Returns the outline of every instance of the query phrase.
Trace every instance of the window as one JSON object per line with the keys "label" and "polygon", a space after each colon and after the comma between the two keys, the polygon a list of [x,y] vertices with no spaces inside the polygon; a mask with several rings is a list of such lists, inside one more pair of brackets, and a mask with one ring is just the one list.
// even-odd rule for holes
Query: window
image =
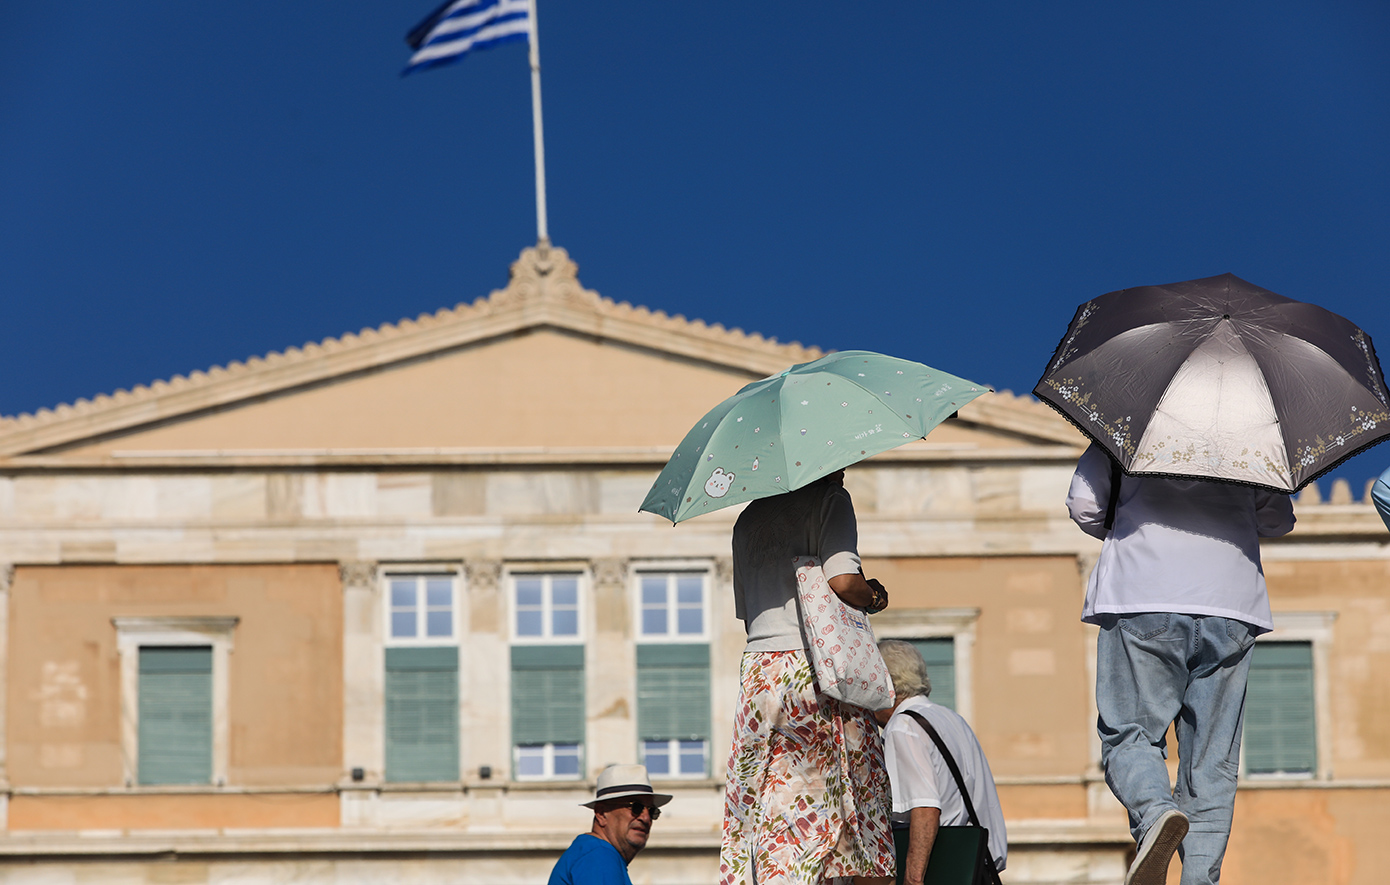
{"label": "window", "polygon": [[670,573],[645,573],[640,576],[640,634],[643,640],[666,638],[700,638],[705,636],[706,612],[706,574],[698,572],[674,572]]}
{"label": "window", "polygon": [[113,617],[119,658],[121,694],[121,745],[124,782],[128,785],[224,785],[227,775],[229,738],[229,662],[233,632],[239,620],[236,616],[181,617],[139,617]]}
{"label": "window", "polygon": [[1251,667],[1247,689],[1240,767],[1241,776],[1257,781],[1332,777],[1330,700],[1331,694],[1329,656],[1335,634],[1336,611],[1274,611],[1272,632],[1262,635],[1251,652]]}
{"label": "window", "polygon": [[584,648],[580,641],[580,575],[576,573],[512,575],[512,630],[515,643],[511,651],[513,777],[517,779],[577,779],[582,776],[585,725]]}
{"label": "window", "polygon": [[956,685],[955,644],[953,638],[919,638],[906,640],[916,648],[925,661],[932,688],[929,699],[934,703],[956,709]]}
{"label": "window", "polygon": [[708,645],[663,643],[637,646],[637,723],[643,761],[652,777],[660,778],[703,777],[707,776],[710,735],[710,658]]}
{"label": "window", "polygon": [[213,651],[210,646],[142,646],[138,653],[139,680],[138,699],[138,783],[142,785],[207,784],[212,781]]}
{"label": "window", "polygon": [[534,641],[577,639],[579,635],[579,576],[575,574],[555,574],[551,575],[518,575],[513,577],[514,593],[514,636],[519,640]]}
{"label": "window", "polygon": [[640,756],[652,776],[662,778],[703,778],[709,772],[710,716],[710,669],[708,644],[702,641],[707,637],[707,574],[703,571],[680,571],[642,572],[638,579],[637,611],[639,636],[637,652],[637,722]]}
{"label": "window", "polygon": [[584,650],[582,645],[514,645],[511,654],[513,772],[516,779],[577,779],[581,776],[585,725]]}
{"label": "window", "polygon": [[393,782],[454,781],[459,780],[459,696],[458,649],[453,646],[436,647],[395,647],[385,649],[385,780]]}
{"label": "window", "polygon": [[892,608],[874,617],[875,633],[881,639],[894,639],[910,642],[921,654],[926,664],[932,687],[930,701],[953,709],[969,722],[973,715],[973,699],[971,693],[974,649],[979,610],[964,608],[940,608],[930,609]]}
{"label": "window", "polygon": [[396,574],[387,576],[388,637],[384,657],[384,777],[387,782],[443,782],[459,780],[459,655],[456,640],[456,578],[450,574]]}
{"label": "window", "polygon": [[1317,735],[1315,702],[1313,642],[1261,641],[1253,648],[1246,700],[1243,743],[1243,762],[1247,774],[1310,776],[1317,771]]}
{"label": "window", "polygon": [[389,576],[390,638],[393,643],[412,640],[436,641],[450,639],[454,636],[454,578],[450,575],[421,575],[417,576]]}

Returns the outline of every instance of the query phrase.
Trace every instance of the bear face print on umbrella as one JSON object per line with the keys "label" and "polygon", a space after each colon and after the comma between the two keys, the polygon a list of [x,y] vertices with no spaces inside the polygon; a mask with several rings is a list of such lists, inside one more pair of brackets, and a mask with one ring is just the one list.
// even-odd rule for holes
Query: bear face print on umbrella
{"label": "bear face print on umbrella", "polygon": [[687,434],[655,481],[640,509],[679,522],[687,518],[745,502],[795,490],[868,457],[926,436],[929,431],[989,388],[917,363],[867,351],[837,352],[748,385],[709,411]]}
{"label": "bear face print on umbrella", "polygon": [[1291,494],[1353,455],[1390,437],[1390,395],[1370,337],[1350,321],[1320,307],[1283,297],[1229,274],[1179,283],[1126,289],[1103,295],[1081,305],[1034,392],[1105,449],[1128,474],[1235,482]]}

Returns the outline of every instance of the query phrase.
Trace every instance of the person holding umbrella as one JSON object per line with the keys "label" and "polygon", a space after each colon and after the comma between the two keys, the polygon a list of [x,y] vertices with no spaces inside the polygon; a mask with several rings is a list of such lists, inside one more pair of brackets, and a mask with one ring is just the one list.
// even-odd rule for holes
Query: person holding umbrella
{"label": "person holding umbrella", "polygon": [[[1082,620],[1099,626],[1096,697],[1102,764],[1108,785],[1127,810],[1137,849],[1125,885],[1163,885],[1174,850],[1181,851],[1183,885],[1218,883],[1232,821],[1250,656],[1257,636],[1273,627],[1258,541],[1287,534],[1296,523],[1290,495],[1330,468],[1386,437],[1389,395],[1369,337],[1345,319],[1312,305],[1293,301],[1228,275],[1109,293],[1081,306],[1034,392],[1094,440],[1079,460],[1065,503],[1075,523],[1104,544],[1088,580]],[[1166,763],[1166,729],[1175,724],[1180,758],[1176,785],[1170,785]]]}
{"label": "person holding umbrella", "polygon": [[741,667],[741,687],[728,766],[720,860],[720,885],[817,885],[837,876],[880,885],[893,882],[895,857],[890,821],[891,804],[881,736],[870,711],[825,695],[814,679],[798,603],[795,559],[817,557],[832,592],[849,605],[873,613],[888,606],[887,590],[862,574],[854,505],[843,483],[843,467],[923,436],[987,389],[920,364],[868,352],[846,350],[750,384],[706,414],[686,436],[656,480],[640,508],[675,521],[750,501],[734,526],[732,543],[735,604],[748,636]]}
{"label": "person holding umbrella", "polygon": [[[1109,456],[1094,443],[1080,458],[1066,501],[1072,518],[1082,530],[1105,541],[1088,583],[1082,620],[1099,626],[1096,695],[1103,767],[1110,789],[1127,809],[1138,848],[1125,885],[1163,885],[1173,851],[1182,848],[1183,885],[1218,882],[1232,820],[1247,677],[1255,638],[1273,626],[1259,551],[1259,537],[1278,537],[1292,530],[1295,520],[1290,497],[1254,488],[1212,482],[1123,476],[1114,495]],[[1180,760],[1176,787],[1170,787],[1165,745],[1167,728],[1176,720]]]}
{"label": "person holding umbrella", "polygon": [[795,491],[750,503],[736,522],[733,534],[733,577],[736,611],[749,634],[741,668],[742,689],[734,723],[734,740],[729,762],[720,867],[724,885],[746,882],[819,883],[832,877],[854,876],[858,882],[891,883],[896,859],[890,821],[889,786],[879,731],[870,712],[824,695],[812,677],[797,602],[796,576],[790,564],[797,555],[820,557],[831,590],[845,602],[873,614],[888,607],[888,594],[880,582],[863,577],[857,547],[857,526],[851,498],[843,486],[842,470]]}

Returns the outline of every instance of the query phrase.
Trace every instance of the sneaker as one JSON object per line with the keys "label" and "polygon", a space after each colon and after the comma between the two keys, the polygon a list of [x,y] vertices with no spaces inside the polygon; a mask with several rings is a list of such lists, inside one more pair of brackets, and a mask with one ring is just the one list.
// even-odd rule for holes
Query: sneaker
{"label": "sneaker", "polygon": [[1138,845],[1136,857],[1124,881],[1124,885],[1166,885],[1167,871],[1172,857],[1188,831],[1189,820],[1181,811],[1171,809],[1162,814],[1144,835]]}

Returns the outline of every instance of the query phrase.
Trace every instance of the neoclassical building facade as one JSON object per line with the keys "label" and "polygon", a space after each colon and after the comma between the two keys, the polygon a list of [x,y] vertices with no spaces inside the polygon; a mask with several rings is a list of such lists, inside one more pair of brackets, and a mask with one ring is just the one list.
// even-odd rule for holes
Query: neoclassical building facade
{"label": "neoclassical building facade", "polygon": [[[525,249],[506,287],[468,305],[0,423],[0,881],[537,883],[588,818],[581,806],[605,764],[643,761],[674,800],[630,870],[636,883],[715,882],[722,789],[743,635],[730,598],[729,536],[736,508],[672,526],[636,509],[665,459],[696,417],[743,385],[821,352],[609,301],[582,287],[563,249]],[[1009,883],[1120,883],[1133,844],[1098,769],[1093,710],[1094,631],[1077,621],[1086,577],[1099,546],[1068,521],[1062,498],[1083,441],[1063,420],[1032,399],[999,392],[976,400],[928,437],[850,469],[866,569],[890,587],[894,607],[873,619],[880,636],[913,640],[932,666],[935,697],[967,716],[990,757],[1010,828]],[[1324,502],[1314,487],[1297,500],[1298,529],[1263,548],[1277,627],[1257,648],[1242,784],[1226,882],[1377,883],[1390,855],[1380,835],[1390,788],[1390,538],[1364,497],[1340,483]]]}

